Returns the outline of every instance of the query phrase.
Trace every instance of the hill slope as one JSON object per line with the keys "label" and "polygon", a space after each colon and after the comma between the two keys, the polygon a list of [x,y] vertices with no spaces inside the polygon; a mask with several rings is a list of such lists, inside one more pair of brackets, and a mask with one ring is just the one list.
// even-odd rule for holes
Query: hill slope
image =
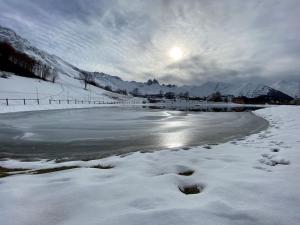
{"label": "hill slope", "polygon": [[[0,72],[2,77],[0,77],[0,98],[36,98],[37,96],[42,99],[56,98],[63,99],[67,99],[94,100],[111,101],[115,99],[120,100],[128,100],[127,96],[116,94],[88,84],[87,90],[84,89],[84,82],[81,80],[80,75],[82,71],[66,62],[57,56],[51,55],[32,46],[29,41],[24,39],[11,30],[6,28],[0,27],[0,43],[4,43],[9,45],[17,52],[23,53],[41,65],[45,65],[49,68],[54,69],[57,74],[57,78],[54,83],[45,80],[29,78],[25,75],[19,72],[16,77],[15,74],[5,71]],[[36,77],[40,76],[36,73]]]}

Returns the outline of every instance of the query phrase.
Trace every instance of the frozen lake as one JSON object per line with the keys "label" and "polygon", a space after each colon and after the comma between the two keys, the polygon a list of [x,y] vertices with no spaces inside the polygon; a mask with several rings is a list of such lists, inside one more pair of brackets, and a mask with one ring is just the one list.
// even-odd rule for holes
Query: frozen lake
{"label": "frozen lake", "polygon": [[44,158],[51,159],[55,158],[84,159],[98,158],[118,154],[122,154],[135,151],[146,151],[193,146],[204,144],[214,144],[245,136],[263,129],[267,126],[267,122],[248,111],[236,112],[244,109],[239,109],[232,112],[223,112],[231,109],[208,109],[208,112],[203,112],[203,109],[193,109],[189,111],[182,111],[178,110],[136,107],[102,107],[102,108],[44,111],[7,114],[0,115],[0,157],[19,158],[25,159]]}

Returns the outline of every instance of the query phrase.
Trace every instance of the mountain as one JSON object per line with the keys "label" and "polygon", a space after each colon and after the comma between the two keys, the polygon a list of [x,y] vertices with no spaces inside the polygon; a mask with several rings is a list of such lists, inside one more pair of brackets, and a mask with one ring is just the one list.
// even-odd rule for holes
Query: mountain
{"label": "mountain", "polygon": [[297,81],[288,81],[282,80],[274,83],[270,84],[270,88],[271,87],[284,93],[285,93],[294,98],[296,97],[300,97],[300,81],[296,82]]}
{"label": "mountain", "polygon": [[[127,100],[130,96],[119,95],[91,85],[86,89],[84,89],[84,82],[81,77],[83,71],[76,67],[66,62],[57,56],[49,54],[32,46],[30,42],[16,34],[15,32],[10,29],[6,28],[0,26],[0,98],[35,98],[38,96],[42,99],[47,99],[51,98],[56,99],[68,99],[89,100],[100,100],[104,101]],[[57,76],[55,80],[51,79],[54,75]]]}
{"label": "mountain", "polygon": [[10,29],[6,28],[0,26],[0,43],[7,43],[11,45],[16,51],[24,53],[35,60],[49,66],[49,67],[56,68],[59,73],[66,75],[70,77],[78,77],[79,75],[80,70],[77,68],[71,65],[60,58],[54,55],[51,55],[43,51],[36,48],[36,47],[32,46],[30,42],[16,34],[15,32]]}
{"label": "mountain", "polygon": [[[121,93],[120,91],[142,95],[148,95],[172,92],[176,94],[182,94],[188,92],[190,96],[198,96],[200,97],[209,96],[218,91],[223,95],[244,96],[250,98],[254,98],[260,96],[264,96],[281,95],[279,96],[289,95],[294,97],[299,89],[296,83],[284,81],[278,82],[268,86],[264,84],[254,83],[240,83],[208,82],[201,85],[195,86],[186,85],[182,86],[160,84],[156,79],[150,79],[146,82],[124,81],[119,77],[100,72],[92,72],[84,71],[66,62],[55,55],[51,55],[32,46],[30,42],[16,34],[15,32],[7,28],[0,27],[0,50],[2,45],[2,53],[0,51],[0,55],[7,63],[0,63],[0,70],[7,70],[23,76],[39,78],[57,83],[70,88],[64,88],[74,93],[74,87],[78,88],[82,92],[82,88],[88,84],[93,85],[90,89],[101,94],[110,95],[102,89]],[[6,59],[12,56],[17,63],[7,66],[11,61]],[[9,70],[19,69],[14,72]],[[54,75],[58,77],[53,78]],[[6,54],[8,56],[2,56]]]}

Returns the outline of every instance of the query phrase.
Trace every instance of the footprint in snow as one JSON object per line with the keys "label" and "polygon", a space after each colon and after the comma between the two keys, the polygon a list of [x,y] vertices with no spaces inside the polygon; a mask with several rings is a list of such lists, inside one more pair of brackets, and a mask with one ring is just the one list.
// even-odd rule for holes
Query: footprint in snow
{"label": "footprint in snow", "polygon": [[278,148],[273,148],[272,147],[271,152],[279,152],[281,150]]}
{"label": "footprint in snow", "polygon": [[253,168],[261,170],[268,172],[273,172],[271,170],[260,166],[254,166]]}
{"label": "footprint in snow", "polygon": [[204,190],[205,186],[206,185],[200,184],[181,184],[183,185],[179,185],[178,188],[181,192],[187,195],[194,194],[198,194]]}
{"label": "footprint in snow", "polygon": [[274,155],[268,154],[262,154],[262,156],[263,158],[259,160],[260,163],[270,166],[285,165],[289,165],[290,163],[290,161],[280,157]]}

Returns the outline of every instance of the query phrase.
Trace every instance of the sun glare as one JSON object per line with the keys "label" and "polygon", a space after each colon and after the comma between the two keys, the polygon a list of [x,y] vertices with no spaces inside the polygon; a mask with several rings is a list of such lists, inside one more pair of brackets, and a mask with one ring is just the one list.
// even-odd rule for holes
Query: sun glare
{"label": "sun glare", "polygon": [[169,57],[174,60],[180,60],[183,56],[183,52],[181,48],[175,46],[171,48],[169,52]]}

